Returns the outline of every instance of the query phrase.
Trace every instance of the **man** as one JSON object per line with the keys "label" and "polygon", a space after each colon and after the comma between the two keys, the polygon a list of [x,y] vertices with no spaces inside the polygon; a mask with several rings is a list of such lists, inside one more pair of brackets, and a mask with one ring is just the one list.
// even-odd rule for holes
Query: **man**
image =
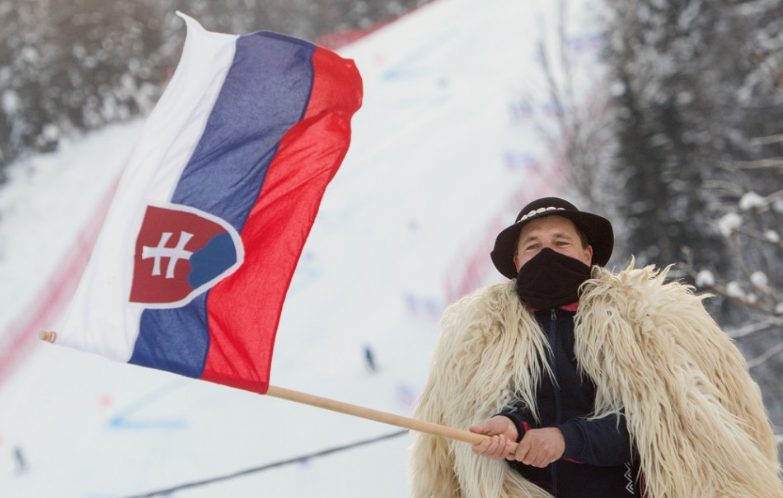
{"label": "man", "polygon": [[[487,435],[487,440],[475,446],[417,433],[411,456],[412,493],[415,498],[443,497],[610,498],[643,496],[653,498],[782,497],[776,442],[762,405],[759,390],[748,375],[745,361],[726,335],[721,332],[688,286],[664,282],[665,274],[650,267],[613,274],[603,268],[611,256],[613,241],[612,225],[602,217],[580,211],[563,199],[544,197],[523,207],[514,224],[499,233],[491,256],[496,268],[511,281],[478,290],[444,312],[441,337],[433,357],[430,378],[415,411],[418,418]],[[511,442],[520,442],[512,454]]]}

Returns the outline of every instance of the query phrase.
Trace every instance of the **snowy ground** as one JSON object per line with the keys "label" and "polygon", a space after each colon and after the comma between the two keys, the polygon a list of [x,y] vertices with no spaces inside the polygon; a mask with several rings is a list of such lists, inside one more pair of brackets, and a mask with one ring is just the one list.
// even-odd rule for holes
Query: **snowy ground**
{"label": "snowy ground", "polygon": [[[497,230],[509,223],[523,204],[534,197],[558,192],[561,173],[540,130],[554,130],[555,114],[540,66],[537,45],[542,38],[554,47],[558,3],[547,0],[437,0],[340,52],[355,59],[365,81],[365,103],[354,119],[354,140],[346,161],[328,189],[291,287],[281,320],[272,371],[272,384],[408,416],[425,381],[430,354],[438,333],[437,320],[445,304],[476,286],[498,280],[487,256]],[[395,432],[393,427],[108,360],[37,342],[0,386],[0,494],[4,497],[116,497],[131,496],[232,473]],[[60,152],[15,165],[11,181],[0,194],[0,354],[53,282],[67,281],[64,263],[87,251],[83,245],[143,123],[136,122],[104,130],[64,147]],[[181,497],[269,496],[398,497],[407,495],[407,453],[412,437],[408,435],[167,495]],[[576,91],[585,96],[597,76],[595,5],[583,0],[569,5],[568,53],[576,59]],[[378,371],[369,371],[364,349],[372,350]]]}

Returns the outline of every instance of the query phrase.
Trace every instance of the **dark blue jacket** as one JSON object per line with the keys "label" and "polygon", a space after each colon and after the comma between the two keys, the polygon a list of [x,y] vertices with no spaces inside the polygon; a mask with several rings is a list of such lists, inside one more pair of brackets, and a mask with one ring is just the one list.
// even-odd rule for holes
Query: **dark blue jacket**
{"label": "dark blue jacket", "polygon": [[563,458],[544,468],[538,468],[514,461],[510,463],[522,476],[544,488],[558,498],[629,498],[641,496],[636,480],[637,470],[632,461],[632,448],[624,417],[608,416],[600,419],[588,420],[594,409],[595,387],[588,379],[579,374],[574,349],[574,313],[562,309],[533,312],[547,337],[552,351],[550,362],[555,382],[546,374],[537,392],[537,405],[541,422],[537,425],[529,410],[523,407],[499,413],[513,420],[521,439],[527,428],[558,427],[564,435],[566,446]]}

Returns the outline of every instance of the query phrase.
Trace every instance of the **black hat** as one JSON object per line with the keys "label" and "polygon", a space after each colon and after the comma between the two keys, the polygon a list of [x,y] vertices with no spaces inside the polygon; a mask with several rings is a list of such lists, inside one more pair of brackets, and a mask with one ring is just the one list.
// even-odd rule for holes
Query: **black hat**
{"label": "black hat", "polygon": [[506,228],[497,236],[491,258],[495,266],[501,274],[511,279],[516,278],[517,272],[513,259],[516,251],[519,235],[523,226],[531,220],[551,215],[557,215],[571,220],[578,229],[584,233],[593,249],[592,265],[604,266],[609,260],[613,251],[614,239],[612,225],[608,220],[600,216],[580,211],[572,204],[562,199],[554,197],[548,197],[533,201],[523,208],[518,215],[514,224]]}

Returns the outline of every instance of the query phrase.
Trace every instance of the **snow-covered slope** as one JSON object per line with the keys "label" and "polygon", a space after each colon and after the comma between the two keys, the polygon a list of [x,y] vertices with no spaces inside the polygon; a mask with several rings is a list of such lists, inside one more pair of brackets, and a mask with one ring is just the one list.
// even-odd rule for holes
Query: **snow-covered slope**
{"label": "snow-covered slope", "polygon": [[[328,189],[295,276],[282,314],[272,371],[272,384],[408,416],[425,381],[430,354],[438,334],[437,319],[446,304],[470,289],[499,279],[487,258],[495,234],[533,197],[561,191],[562,172],[552,160],[541,130],[555,130],[554,116],[536,46],[542,38],[554,47],[559,3],[548,0],[437,0],[340,52],[355,59],[365,81],[365,103],[354,119],[354,141],[344,164]],[[133,366],[45,344],[36,344],[23,363],[0,386],[0,494],[4,497],[115,497],[130,496],[248,469],[395,432],[394,427]],[[0,347],[51,281],[62,276],[61,262],[74,252],[117,176],[143,123],[133,123],[96,133],[55,153],[16,165],[11,182],[0,193]],[[407,453],[411,438],[406,435],[326,456],[176,492],[168,496],[207,497],[275,496],[398,497],[407,495]],[[598,72],[594,58],[596,6],[585,0],[573,3],[568,13],[569,51],[580,63],[574,67],[578,93],[585,96]],[[377,370],[367,367],[367,350],[372,352]]]}

